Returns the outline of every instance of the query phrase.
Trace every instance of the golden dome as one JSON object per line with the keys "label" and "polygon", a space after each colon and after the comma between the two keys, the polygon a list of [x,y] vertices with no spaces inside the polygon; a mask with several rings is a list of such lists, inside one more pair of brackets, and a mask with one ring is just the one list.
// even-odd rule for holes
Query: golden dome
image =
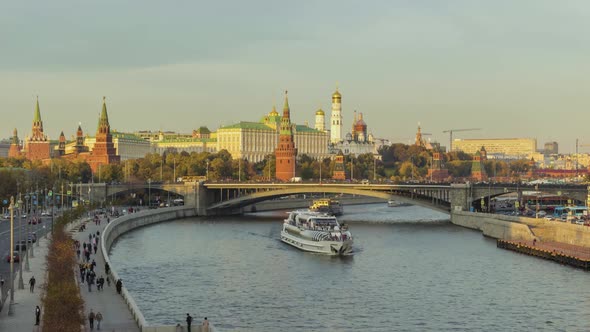
{"label": "golden dome", "polygon": [[324,112],[321,108],[317,110],[315,114],[317,115],[321,115],[324,116],[325,114]]}
{"label": "golden dome", "polygon": [[270,111],[269,116],[277,116],[279,115],[277,111],[276,112],[276,108],[274,105],[273,108],[271,112]]}
{"label": "golden dome", "polygon": [[332,97],[335,98],[341,98],[341,94],[339,93],[338,89],[333,93]]}

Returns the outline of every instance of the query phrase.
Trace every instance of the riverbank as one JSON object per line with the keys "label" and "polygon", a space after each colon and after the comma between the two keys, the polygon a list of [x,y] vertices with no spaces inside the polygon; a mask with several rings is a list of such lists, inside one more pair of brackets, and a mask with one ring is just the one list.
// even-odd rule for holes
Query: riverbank
{"label": "riverbank", "polygon": [[550,242],[522,241],[515,241],[497,240],[497,247],[553,261],[585,270],[590,272],[590,249],[561,243]]}

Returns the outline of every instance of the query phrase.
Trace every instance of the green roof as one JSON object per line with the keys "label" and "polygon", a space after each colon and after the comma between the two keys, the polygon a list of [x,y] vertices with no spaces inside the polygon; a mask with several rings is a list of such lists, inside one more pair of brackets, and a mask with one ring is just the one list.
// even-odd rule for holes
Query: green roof
{"label": "green roof", "polygon": [[156,144],[165,143],[173,143],[192,142],[215,142],[218,140],[215,138],[170,138],[166,139],[166,137],[164,140],[160,141],[155,141]]}
{"label": "green roof", "polygon": [[303,132],[318,133],[322,131],[320,131],[305,125],[296,125],[296,132]]}
{"label": "green roof", "polygon": [[258,130],[262,130],[275,131],[270,127],[268,126],[263,123],[257,122],[249,122],[243,121],[232,125],[226,126],[219,128],[219,130],[226,129],[247,129]]}
{"label": "green roof", "polygon": [[129,140],[144,141],[146,141],[144,139],[134,134],[130,133],[116,132],[118,131],[112,130],[111,133],[112,137],[115,138],[120,138]]}
{"label": "green roof", "polygon": [[39,105],[38,96],[37,98],[36,105],[35,107],[34,122],[41,122],[40,108]]}
{"label": "green roof", "polygon": [[199,127],[195,132],[197,133],[204,134],[210,134],[211,132],[207,127],[203,126]]}
{"label": "green roof", "polygon": [[109,126],[109,122],[108,117],[106,105],[106,97],[103,97],[103,101],[102,110],[99,121],[99,128],[102,126]]}

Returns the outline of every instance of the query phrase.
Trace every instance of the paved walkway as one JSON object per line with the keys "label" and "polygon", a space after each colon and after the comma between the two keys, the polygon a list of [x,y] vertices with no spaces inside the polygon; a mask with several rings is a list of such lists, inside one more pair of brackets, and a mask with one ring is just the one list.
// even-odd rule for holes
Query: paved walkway
{"label": "paved walkway", "polygon": [[[29,256],[30,273],[24,270],[25,264],[23,259],[23,282],[26,289],[18,289],[18,279],[19,264],[14,263],[15,273],[15,279],[14,284],[15,290],[14,303],[14,315],[8,316],[10,298],[10,294],[0,314],[0,331],[40,331],[39,326],[35,326],[35,309],[38,304],[43,312],[43,307],[41,302],[41,298],[44,293],[44,286],[46,278],[46,258],[49,240],[44,238],[39,238],[39,247],[35,242],[33,250],[35,255],[34,259]],[[35,288],[33,294],[30,291],[28,282],[33,275],[36,280]],[[9,277],[5,276],[7,286],[5,287],[9,287]],[[1,264],[9,264],[2,260]]]}
{"label": "paved walkway", "polygon": [[[80,292],[85,303],[86,318],[91,309],[96,313],[101,312],[103,316],[103,320],[101,324],[101,330],[121,332],[122,331],[140,331],[131,314],[122,296],[117,293],[115,287],[115,281],[111,280],[110,288],[105,281],[104,290],[99,292],[96,288],[96,284],[92,286],[92,290],[90,293],[86,283],[80,283],[80,275],[77,269],[76,275],[80,288]],[[83,253],[82,243],[89,242],[88,234],[95,234],[99,230],[102,237],[103,228],[107,226],[106,217],[101,219],[101,224],[97,225],[92,221],[86,222],[86,230],[82,232],[77,231],[78,227],[71,231],[73,238],[81,243],[80,248]],[[94,270],[98,278],[102,275],[106,281],[105,264],[103,256],[99,248],[96,255],[93,251],[90,257],[90,263],[94,259],[97,265]],[[86,330],[90,331],[87,319],[86,321]]]}

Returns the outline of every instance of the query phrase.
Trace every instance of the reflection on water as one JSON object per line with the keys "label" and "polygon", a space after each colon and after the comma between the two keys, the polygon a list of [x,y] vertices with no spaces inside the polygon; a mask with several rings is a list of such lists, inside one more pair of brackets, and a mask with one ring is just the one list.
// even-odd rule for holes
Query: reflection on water
{"label": "reflection on water", "polygon": [[183,315],[189,311],[194,317],[207,316],[222,330],[281,331],[425,331],[485,330],[490,331],[519,330],[590,330],[590,323],[587,319],[590,309],[587,273],[541,260],[497,249],[493,240],[482,237],[480,233],[451,225],[446,215],[416,207],[389,208],[384,205],[345,206],[345,214],[340,219],[350,224],[355,240],[353,257],[333,257],[302,252],[281,242],[279,237],[284,211],[214,219],[198,218],[181,220],[145,227],[124,235],[112,250],[113,262],[149,322],[153,324],[175,324],[183,321]]}

